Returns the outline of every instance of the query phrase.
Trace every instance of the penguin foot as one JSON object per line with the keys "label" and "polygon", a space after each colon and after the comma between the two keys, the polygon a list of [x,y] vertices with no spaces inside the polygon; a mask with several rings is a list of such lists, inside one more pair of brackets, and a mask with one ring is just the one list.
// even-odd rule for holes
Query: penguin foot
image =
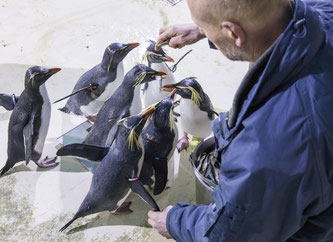
{"label": "penguin foot", "polygon": [[189,146],[189,141],[187,137],[188,136],[183,136],[182,138],[178,140],[176,147],[178,151],[178,153],[179,153],[185,149],[187,149]]}
{"label": "penguin foot", "polygon": [[44,168],[52,167],[58,165],[59,163],[60,162],[56,162],[57,158],[58,157],[49,158],[47,155],[45,158],[40,160],[37,162],[36,163],[39,167]]}
{"label": "penguin foot", "polygon": [[132,202],[131,201],[129,202],[124,202],[114,213],[114,214],[119,215],[123,215],[128,214],[133,212],[130,208],[130,206]]}
{"label": "penguin foot", "polygon": [[86,117],[90,122],[94,123],[96,120],[97,116],[95,115],[91,115]]}

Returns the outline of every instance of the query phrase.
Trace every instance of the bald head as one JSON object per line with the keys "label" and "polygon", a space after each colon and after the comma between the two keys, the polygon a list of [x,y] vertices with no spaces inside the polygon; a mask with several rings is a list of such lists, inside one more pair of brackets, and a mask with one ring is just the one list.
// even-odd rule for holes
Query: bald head
{"label": "bald head", "polygon": [[289,2],[292,0],[187,0],[194,22],[198,24],[209,39],[229,58],[235,60],[242,60],[255,61],[280,35],[288,24],[292,17],[292,13]]}

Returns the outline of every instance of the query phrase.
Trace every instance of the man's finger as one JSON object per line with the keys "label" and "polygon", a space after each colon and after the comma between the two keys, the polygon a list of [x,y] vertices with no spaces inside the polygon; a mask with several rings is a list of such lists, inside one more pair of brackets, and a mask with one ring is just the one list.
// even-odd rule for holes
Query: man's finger
{"label": "man's finger", "polygon": [[156,223],[155,220],[149,218],[148,221],[149,224],[154,228]]}
{"label": "man's finger", "polygon": [[163,27],[159,29],[159,34],[161,34],[166,31],[167,27]]}
{"label": "man's finger", "polygon": [[170,39],[176,35],[176,33],[170,28],[168,29],[161,34],[160,34],[155,46],[155,50],[159,50],[163,45],[163,44],[167,44]]}
{"label": "man's finger", "polygon": [[173,38],[169,41],[169,46],[173,48],[182,48],[185,44],[184,37],[182,36],[177,36]]}

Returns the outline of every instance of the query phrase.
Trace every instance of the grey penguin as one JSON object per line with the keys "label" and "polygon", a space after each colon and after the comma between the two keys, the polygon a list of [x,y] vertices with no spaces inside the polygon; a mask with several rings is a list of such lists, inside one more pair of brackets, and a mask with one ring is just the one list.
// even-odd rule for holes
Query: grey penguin
{"label": "grey penguin", "polygon": [[2,176],[17,163],[25,160],[27,164],[32,160],[40,167],[48,167],[56,165],[58,163],[55,163],[56,158],[47,158],[40,160],[46,137],[49,125],[51,110],[51,104],[44,83],[54,74],[61,70],[60,68],[52,68],[50,69],[38,66],[35,66],[28,69],[25,76],[25,88],[20,97],[19,101],[14,108],[9,121],[8,130],[8,146],[7,151],[8,157],[5,166],[0,171],[0,177]]}
{"label": "grey penguin", "polygon": [[177,146],[178,151],[180,151],[187,148],[189,145],[187,134],[191,134],[191,135],[202,139],[208,137],[212,132],[210,122],[215,119],[215,115],[218,115],[214,109],[210,99],[208,95],[203,91],[203,89],[197,80],[193,77],[189,77],[175,84],[164,85],[162,88],[165,91],[172,91],[175,87],[177,90],[177,94],[181,96],[180,107],[180,113],[181,125],[184,132],[184,136],[178,141]]}
{"label": "grey penguin", "polygon": [[168,179],[168,166],[175,149],[178,138],[178,129],[174,122],[173,111],[174,106],[173,103],[173,96],[176,90],[175,88],[169,97],[165,98],[155,105],[155,111],[152,116],[150,121],[141,134],[144,144],[144,161],[140,177],[142,183],[149,186],[153,185],[153,182],[151,178],[154,174],[155,180],[153,195],[158,195],[165,189]]}
{"label": "grey penguin", "polygon": [[10,95],[6,94],[0,94],[0,106],[4,107],[7,111],[12,111],[16,105],[18,101],[19,97],[14,94]]}
{"label": "grey penguin", "polygon": [[104,104],[99,112],[95,121],[91,129],[83,143],[99,146],[110,146],[111,143],[114,137],[117,126],[116,122],[123,118],[141,112],[140,85],[154,80],[158,77],[163,77],[166,73],[156,71],[144,65],[140,64],[133,67],[125,76],[124,80],[118,88]]}
{"label": "grey penguin", "polygon": [[[163,81],[164,84],[172,84],[177,83],[173,72],[168,66],[165,62],[174,62],[174,59],[167,55],[163,49],[156,51],[155,46],[156,42],[151,40],[150,40],[145,52],[144,56],[144,60],[146,60],[148,66],[154,69],[154,70],[161,71],[167,74],[167,77]],[[158,102],[169,95],[162,91],[161,90],[161,83],[157,82],[153,83],[146,83],[143,88],[141,94],[142,102],[144,107],[148,107],[148,106]]]}
{"label": "grey penguin", "polygon": [[[66,113],[71,113],[84,116],[89,120],[94,121],[94,117],[103,105],[105,101],[107,101],[111,95],[118,87],[121,83],[124,77],[124,73],[123,60],[131,50],[139,46],[139,43],[130,43],[126,44],[118,43],[113,43],[105,49],[101,63],[84,73],[77,82],[73,90],[74,95],[69,98],[65,106],[59,110]],[[78,89],[83,91],[77,93]]]}
{"label": "grey penguin", "polygon": [[136,193],[155,209],[159,211],[159,208],[154,200],[146,190],[138,178],[141,171],[143,160],[143,143],[140,135],[145,124],[148,118],[155,109],[151,108],[143,113],[125,118],[118,122],[119,128],[114,143],[109,147],[99,147],[82,144],[73,144],[62,147],[56,154],[60,156],[67,155],[74,150],[78,150],[81,156],[91,160],[95,159],[98,160],[102,159],[101,163],[94,173],[89,191],[80,206],[73,218],[64,226],[59,231],[65,230],[72,222],[81,217],[107,210],[114,212],[122,205],[132,190]]}

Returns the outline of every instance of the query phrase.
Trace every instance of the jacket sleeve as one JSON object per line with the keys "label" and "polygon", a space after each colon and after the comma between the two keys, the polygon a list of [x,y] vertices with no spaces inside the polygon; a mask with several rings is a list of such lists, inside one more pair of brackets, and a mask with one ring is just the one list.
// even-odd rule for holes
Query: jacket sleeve
{"label": "jacket sleeve", "polygon": [[199,205],[179,204],[170,210],[167,217],[167,227],[170,235],[178,241],[285,241],[295,233],[304,223],[304,212],[315,213],[317,201],[321,191],[320,182],[311,156],[312,152],[309,140],[310,139],[306,119],[300,118],[296,120],[281,120],[280,124],[275,121],[277,117],[255,117],[244,123],[244,128],[229,144],[220,136],[216,137],[220,144],[224,144],[228,146],[222,156],[222,169],[220,175],[220,183],[213,192],[213,203],[207,206]]}

